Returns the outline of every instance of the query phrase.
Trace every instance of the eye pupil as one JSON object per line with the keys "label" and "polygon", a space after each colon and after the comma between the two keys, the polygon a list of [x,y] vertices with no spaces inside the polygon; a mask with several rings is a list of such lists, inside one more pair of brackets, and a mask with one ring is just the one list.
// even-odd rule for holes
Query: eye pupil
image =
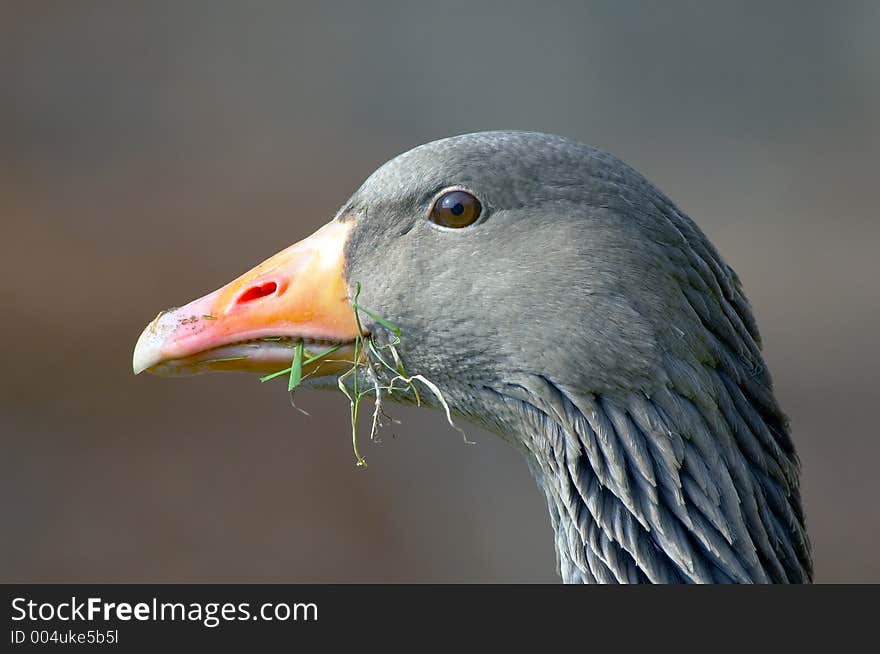
{"label": "eye pupil", "polygon": [[471,225],[479,218],[482,208],[478,199],[468,192],[460,190],[453,190],[445,193],[438,197],[431,209],[429,219],[433,222],[444,227],[453,228],[462,228]]}

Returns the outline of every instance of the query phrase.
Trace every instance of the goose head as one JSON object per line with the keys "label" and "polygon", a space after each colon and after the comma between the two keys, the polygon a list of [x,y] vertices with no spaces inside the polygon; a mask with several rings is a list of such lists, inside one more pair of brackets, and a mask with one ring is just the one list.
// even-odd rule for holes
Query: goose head
{"label": "goose head", "polygon": [[[762,357],[758,329],[738,278],[693,221],[638,172],[607,153],[558,136],[519,132],[487,132],[442,139],[397,156],[374,172],[324,227],[221,288],[182,307],[159,314],[145,329],[134,352],[134,370],[171,376],[218,371],[274,372],[291,364],[291,348],[300,341],[315,360],[303,369],[304,384],[334,388],[366,334],[379,352],[393,350],[395,364],[387,367],[373,360],[357,368],[354,382],[386,388],[402,370],[429,381],[435,392],[423,393],[421,400],[493,430],[522,452],[548,504],[560,575],[565,582],[805,582],[811,579],[810,553],[799,494],[799,470],[786,419],[774,399],[771,379]],[[390,396],[412,402],[411,391]]]}

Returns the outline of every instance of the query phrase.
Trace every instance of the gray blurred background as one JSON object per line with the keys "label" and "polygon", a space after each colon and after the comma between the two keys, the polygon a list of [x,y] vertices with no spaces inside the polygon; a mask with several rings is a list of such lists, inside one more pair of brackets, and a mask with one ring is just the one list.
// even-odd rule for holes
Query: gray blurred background
{"label": "gray blurred background", "polygon": [[880,3],[455,3],[121,3],[3,1],[0,5],[0,337],[0,581],[555,581],[552,535],[543,501],[518,455],[492,436],[470,427],[471,447],[435,413],[391,407],[402,423],[379,444],[362,445],[371,467],[355,469],[343,397],[305,391],[296,400],[312,417],[291,409],[282,384],[260,385],[254,376],[219,375],[180,380],[131,376],[130,359],[136,337],[158,309],[200,296],[320,226],[375,167],[401,151],[435,138],[484,129],[515,128],[559,133],[612,151],[646,174],[699,223],[740,275],[757,314],[780,401],[790,415],[803,466],[803,488],[819,581],[880,581],[878,334],[880,330],[877,193],[880,146]]}

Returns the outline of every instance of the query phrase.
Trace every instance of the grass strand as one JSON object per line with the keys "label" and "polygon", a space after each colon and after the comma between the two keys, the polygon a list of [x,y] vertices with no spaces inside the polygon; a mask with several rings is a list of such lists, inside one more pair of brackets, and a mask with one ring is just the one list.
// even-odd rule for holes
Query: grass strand
{"label": "grass strand", "polygon": [[[362,286],[357,281],[352,304],[357,330],[353,345],[352,367],[337,377],[337,386],[349,401],[352,438],[352,446],[358,467],[367,468],[366,459],[359,453],[357,433],[358,417],[362,398],[371,393],[375,395],[370,432],[370,439],[375,441],[381,422],[383,393],[388,394],[411,392],[417,405],[421,405],[422,400],[415,382],[419,383],[428,389],[442,407],[447,421],[454,429],[462,434],[466,443],[471,444],[464,432],[453,421],[450,407],[438,386],[421,375],[409,375],[395,346],[401,343],[402,330],[398,325],[361,306],[358,302]],[[304,344],[301,338],[296,344],[291,366],[260,378],[261,383],[289,374],[288,390],[292,391],[303,381],[302,372],[304,367],[329,355],[344,346],[339,343],[317,356],[304,349]],[[365,335],[360,316],[361,312],[395,335],[391,341],[383,345],[377,344],[371,333]],[[382,386],[372,363],[380,365],[394,375],[386,386]],[[371,387],[362,390],[359,385],[358,369],[362,367]],[[393,365],[383,355],[383,350],[389,350]],[[273,341],[281,338],[267,337],[261,340]],[[400,381],[404,386],[395,386]]]}
{"label": "grass strand", "polygon": [[[340,349],[345,344],[338,344],[319,354],[310,356],[301,362],[303,367],[322,359]],[[293,365],[292,366],[260,378],[261,383],[292,373]]]}
{"label": "grass strand", "polygon": [[293,391],[300,383],[302,379],[303,359],[304,344],[302,339],[299,339],[296,343],[288,386],[288,392]]}

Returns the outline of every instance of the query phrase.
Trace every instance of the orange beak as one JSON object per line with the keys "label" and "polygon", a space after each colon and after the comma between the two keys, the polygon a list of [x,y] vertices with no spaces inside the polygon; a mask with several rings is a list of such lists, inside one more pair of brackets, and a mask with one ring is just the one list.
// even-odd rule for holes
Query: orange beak
{"label": "orange beak", "polygon": [[[336,345],[353,343],[358,334],[358,327],[344,281],[344,257],[345,245],[353,223],[333,221],[309,237],[285,249],[225,286],[180,308],[160,312],[141,334],[134,351],[133,368],[135,374],[145,371],[166,376],[188,375],[209,372],[238,371],[271,373],[291,365],[297,340],[302,339],[309,354],[319,354]],[[311,365],[303,374],[330,374],[350,368],[354,348],[344,347]]]}

